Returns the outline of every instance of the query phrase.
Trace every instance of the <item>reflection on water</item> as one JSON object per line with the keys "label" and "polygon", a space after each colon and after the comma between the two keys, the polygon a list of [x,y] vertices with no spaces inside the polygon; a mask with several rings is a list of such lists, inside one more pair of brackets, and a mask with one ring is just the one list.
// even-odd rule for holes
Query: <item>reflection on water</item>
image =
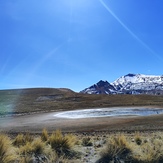
{"label": "reflection on water", "polygon": [[58,113],[54,115],[55,117],[66,118],[76,119],[81,118],[89,118],[98,117],[102,117],[125,116],[146,116],[158,114],[162,114],[163,113],[163,109],[155,108],[103,108],[99,109],[87,109],[83,110],[67,111]]}

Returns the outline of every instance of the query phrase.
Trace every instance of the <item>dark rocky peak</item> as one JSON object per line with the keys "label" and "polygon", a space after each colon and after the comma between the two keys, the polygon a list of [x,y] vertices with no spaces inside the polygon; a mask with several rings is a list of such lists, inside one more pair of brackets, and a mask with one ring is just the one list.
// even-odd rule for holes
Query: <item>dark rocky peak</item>
{"label": "dark rocky peak", "polygon": [[125,77],[132,77],[136,76],[136,74],[128,73],[130,74],[125,75]]}
{"label": "dark rocky peak", "polygon": [[107,86],[111,84],[107,81],[100,80],[97,84],[98,87],[102,87],[107,85]]}
{"label": "dark rocky peak", "polygon": [[116,91],[113,85],[112,85],[107,81],[100,80],[99,82],[81,91],[81,93],[94,94],[111,94]]}

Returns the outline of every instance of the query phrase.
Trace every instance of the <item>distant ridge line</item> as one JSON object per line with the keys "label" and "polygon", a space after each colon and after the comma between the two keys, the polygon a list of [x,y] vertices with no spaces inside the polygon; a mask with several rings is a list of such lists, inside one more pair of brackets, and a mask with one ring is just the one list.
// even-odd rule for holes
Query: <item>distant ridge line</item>
{"label": "distant ridge line", "polygon": [[135,74],[129,73],[129,74],[122,76],[116,80],[114,82],[110,83],[107,81],[100,80],[100,81],[87,88],[83,89],[85,90],[80,91],[80,93],[89,94],[142,94],[159,95],[163,95],[163,75],[153,75]]}

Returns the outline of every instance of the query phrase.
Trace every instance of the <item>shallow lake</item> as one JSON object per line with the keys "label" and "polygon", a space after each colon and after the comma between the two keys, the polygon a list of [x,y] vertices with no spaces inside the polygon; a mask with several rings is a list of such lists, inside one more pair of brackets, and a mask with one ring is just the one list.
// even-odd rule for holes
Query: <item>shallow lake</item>
{"label": "shallow lake", "polygon": [[135,107],[131,108],[118,107],[114,108],[116,107],[112,108],[108,108],[90,109],[79,110],[71,111],[66,111],[55,114],[54,115],[55,117],[62,118],[68,118],[73,119],[86,118],[103,117],[112,117],[117,116],[115,117],[122,116],[147,116],[152,115],[161,114],[163,113],[163,109],[157,108],[139,108]]}

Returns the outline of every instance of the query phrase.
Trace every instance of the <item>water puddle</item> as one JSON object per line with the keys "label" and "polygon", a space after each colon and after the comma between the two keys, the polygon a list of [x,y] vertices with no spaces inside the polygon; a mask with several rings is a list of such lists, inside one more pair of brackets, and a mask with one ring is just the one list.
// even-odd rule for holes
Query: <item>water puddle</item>
{"label": "water puddle", "polygon": [[85,118],[103,117],[111,117],[128,116],[147,116],[152,115],[161,114],[163,113],[163,109],[157,108],[124,108],[121,107],[117,108],[109,108],[91,109],[78,110],[72,111],[67,111],[58,113],[54,115],[55,117],[64,118],[74,119]]}

